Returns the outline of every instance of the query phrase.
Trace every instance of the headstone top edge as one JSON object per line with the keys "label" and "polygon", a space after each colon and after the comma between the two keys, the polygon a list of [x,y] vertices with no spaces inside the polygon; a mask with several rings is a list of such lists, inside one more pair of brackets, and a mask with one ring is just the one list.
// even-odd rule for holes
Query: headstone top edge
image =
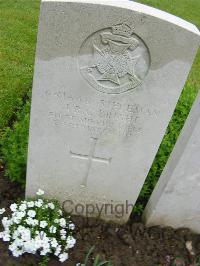
{"label": "headstone top edge", "polygon": [[200,41],[200,32],[197,27],[193,24],[181,18],[164,11],[142,4],[138,3],[128,0],[77,0],[42,0],[42,3],[49,2],[71,3],[78,3],[106,5],[120,7],[122,8],[126,8],[134,11],[143,13],[166,21],[176,25],[189,31],[195,34],[198,36]]}

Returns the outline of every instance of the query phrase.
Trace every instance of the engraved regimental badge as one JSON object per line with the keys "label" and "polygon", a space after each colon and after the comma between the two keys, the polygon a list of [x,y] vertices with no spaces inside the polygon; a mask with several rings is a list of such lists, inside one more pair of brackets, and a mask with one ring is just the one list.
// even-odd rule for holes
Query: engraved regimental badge
{"label": "engraved regimental badge", "polygon": [[112,94],[122,93],[133,89],[139,85],[145,77],[148,71],[150,63],[150,57],[148,49],[143,41],[138,36],[134,34],[133,29],[125,23],[123,23],[96,32],[89,36],[83,43],[80,49],[79,58],[79,65],[81,73],[83,76],[92,87],[101,92]]}

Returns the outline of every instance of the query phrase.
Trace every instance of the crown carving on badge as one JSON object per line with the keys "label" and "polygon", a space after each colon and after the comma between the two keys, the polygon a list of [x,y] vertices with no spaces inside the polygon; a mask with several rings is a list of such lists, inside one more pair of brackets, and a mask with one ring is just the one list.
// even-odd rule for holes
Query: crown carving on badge
{"label": "crown carving on badge", "polygon": [[117,35],[121,35],[127,37],[131,37],[132,33],[133,35],[133,30],[130,26],[125,23],[121,23],[123,24],[119,24],[112,27],[112,30],[113,34]]}

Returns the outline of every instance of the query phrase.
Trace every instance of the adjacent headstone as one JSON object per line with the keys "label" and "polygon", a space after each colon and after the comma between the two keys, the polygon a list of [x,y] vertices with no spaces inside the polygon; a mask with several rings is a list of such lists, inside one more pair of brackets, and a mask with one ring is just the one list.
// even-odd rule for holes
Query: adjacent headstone
{"label": "adjacent headstone", "polygon": [[184,127],[166,166],[152,195],[148,203],[144,213],[144,218],[148,226],[149,225],[162,225],[171,226],[175,228],[184,227],[189,228],[198,233],[200,233],[200,94],[192,109]]}
{"label": "adjacent headstone", "polygon": [[198,47],[199,33],[196,27],[189,23],[166,13],[146,6],[128,1],[90,1],[42,0],[41,8],[33,90],[28,161],[26,195],[32,197],[38,188],[44,189],[48,196],[57,198],[62,202],[65,209],[76,214],[80,213],[84,215],[99,216],[104,219],[117,221],[121,223],[127,220],[140,191],[162,139],[190,69]]}

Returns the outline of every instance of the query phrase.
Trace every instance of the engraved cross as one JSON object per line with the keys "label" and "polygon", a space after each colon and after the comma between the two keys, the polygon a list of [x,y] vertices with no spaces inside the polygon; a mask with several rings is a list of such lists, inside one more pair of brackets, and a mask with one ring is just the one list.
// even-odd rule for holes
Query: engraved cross
{"label": "engraved cross", "polygon": [[108,159],[94,156],[95,151],[98,139],[96,138],[91,138],[91,144],[89,152],[89,154],[87,155],[75,153],[71,151],[70,152],[72,158],[87,160],[87,169],[82,182],[81,186],[85,187],[87,186],[87,182],[89,174],[92,164],[92,162],[98,162],[108,164],[111,162],[111,158]]}

